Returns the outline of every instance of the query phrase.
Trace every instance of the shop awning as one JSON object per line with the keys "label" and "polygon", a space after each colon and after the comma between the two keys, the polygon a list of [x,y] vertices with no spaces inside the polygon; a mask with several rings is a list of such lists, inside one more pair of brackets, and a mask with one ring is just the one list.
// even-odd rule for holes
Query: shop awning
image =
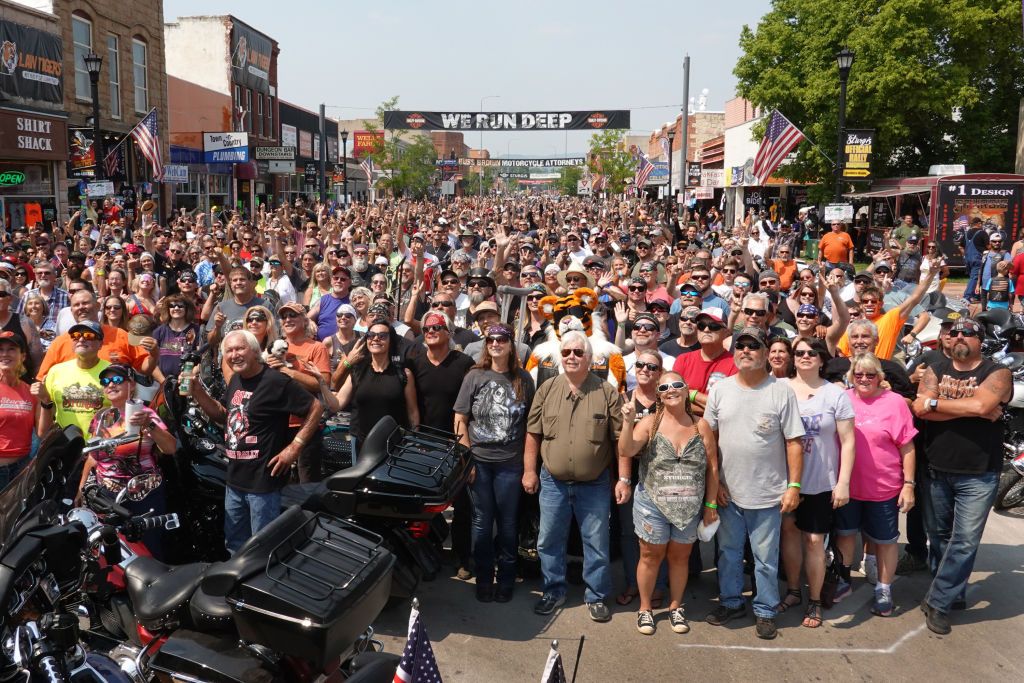
{"label": "shop awning", "polygon": [[913,186],[908,187],[900,186],[896,186],[888,188],[861,192],[847,193],[842,196],[852,199],[863,199],[892,197],[911,194],[930,192],[931,187]]}

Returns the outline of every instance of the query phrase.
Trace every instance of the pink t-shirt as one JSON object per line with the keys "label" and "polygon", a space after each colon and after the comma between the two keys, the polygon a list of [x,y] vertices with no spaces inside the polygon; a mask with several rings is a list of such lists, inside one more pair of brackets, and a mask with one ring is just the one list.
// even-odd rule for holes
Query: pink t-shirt
{"label": "pink t-shirt", "polygon": [[855,459],[850,486],[850,495],[852,499],[877,502],[892,499],[900,494],[904,481],[900,448],[912,441],[917,432],[913,424],[913,417],[904,398],[888,389],[872,399],[861,399],[854,389],[847,390],[852,403],[855,415]]}

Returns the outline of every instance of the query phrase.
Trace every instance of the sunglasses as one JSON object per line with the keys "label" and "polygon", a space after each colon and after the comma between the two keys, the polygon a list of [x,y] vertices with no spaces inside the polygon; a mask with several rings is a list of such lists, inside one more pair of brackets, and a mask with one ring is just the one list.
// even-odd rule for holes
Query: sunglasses
{"label": "sunglasses", "polygon": [[861,299],[861,304],[863,305],[878,304],[879,300],[878,299],[870,298],[864,298],[866,299]]}
{"label": "sunglasses", "polygon": [[99,339],[98,335],[91,331],[76,331],[69,334],[70,338],[75,341],[83,340],[88,341],[94,341]]}
{"label": "sunglasses", "polygon": [[355,319],[356,316],[351,313],[340,313],[335,317],[338,319],[350,318]]}
{"label": "sunglasses", "polygon": [[577,276],[567,276],[566,279],[567,282],[576,284],[586,282],[585,278]]}
{"label": "sunglasses", "polygon": [[681,296],[696,297],[700,296],[700,292],[696,290],[691,289],[680,290],[679,295]]}
{"label": "sunglasses", "polygon": [[431,304],[430,308],[435,309],[453,307],[455,302],[444,300],[434,300]]}
{"label": "sunglasses", "polygon": [[474,287],[479,288],[488,287],[490,286],[488,282],[483,280],[472,280],[467,283],[468,287],[472,288]]}
{"label": "sunglasses", "polygon": [[426,332],[437,333],[448,330],[447,326],[442,324],[435,324],[433,325],[428,325],[423,327],[423,331]]}
{"label": "sunglasses", "polygon": [[581,349],[573,348],[575,349],[562,349],[561,354],[563,358],[567,358],[571,355],[581,359],[585,354],[585,350]]}
{"label": "sunglasses", "polygon": [[629,286],[629,291],[638,293],[641,292],[645,292],[647,288],[644,286]]}
{"label": "sunglasses", "polygon": [[674,381],[658,385],[657,390],[658,393],[664,393],[670,390],[682,390],[687,387],[686,383],[682,381]]}
{"label": "sunglasses", "polygon": [[27,271],[23,270],[16,270],[15,272],[15,276],[25,277],[29,276],[28,275]]}
{"label": "sunglasses", "polygon": [[971,338],[975,338],[979,336],[977,331],[964,329],[952,331],[948,334],[952,338],[958,337]]}
{"label": "sunglasses", "polygon": [[279,313],[279,317],[284,320],[303,317],[299,313],[291,310],[287,310]]}
{"label": "sunglasses", "polygon": [[655,332],[657,332],[659,328],[656,326],[647,324],[634,325],[634,331]]}
{"label": "sunglasses", "polygon": [[761,286],[773,286],[779,284],[778,280],[772,279],[765,279],[760,281]]}
{"label": "sunglasses", "polygon": [[739,341],[734,344],[734,348],[737,350],[754,350],[754,351],[763,349],[765,347],[760,342],[754,341]]}
{"label": "sunglasses", "polygon": [[386,340],[389,336],[389,332],[366,332],[365,338],[369,341],[380,340]]}
{"label": "sunglasses", "polygon": [[753,309],[744,307],[742,312],[748,316],[758,316],[758,317],[767,315],[767,311],[763,309]]}
{"label": "sunglasses", "polygon": [[725,326],[721,324],[713,322],[697,322],[697,329],[700,331],[708,331],[717,332],[725,329]]}
{"label": "sunglasses", "polygon": [[267,317],[261,313],[257,315],[252,315],[247,317],[246,320],[247,323],[258,322],[267,322]]}
{"label": "sunglasses", "polygon": [[661,369],[661,365],[654,363],[639,361],[635,362],[635,368],[637,371],[642,370],[646,370],[650,372],[655,372]]}
{"label": "sunglasses", "polygon": [[816,319],[819,317],[815,314],[804,313],[802,314],[798,313],[795,317],[798,319]]}
{"label": "sunglasses", "polygon": [[540,277],[540,273],[536,271],[522,271],[521,277],[528,277],[535,278]]}
{"label": "sunglasses", "polygon": [[112,375],[114,376],[104,377],[100,378],[100,382],[101,386],[106,387],[110,385],[118,386],[126,382],[127,378],[121,375]]}
{"label": "sunglasses", "polygon": [[531,301],[539,301],[542,297],[543,299],[543,295],[539,294],[534,294],[526,297],[526,301],[530,302]]}
{"label": "sunglasses", "polygon": [[877,377],[879,373],[871,372],[853,372],[855,379],[873,379]]}
{"label": "sunglasses", "polygon": [[502,344],[509,343],[511,340],[509,336],[503,335],[491,335],[486,338],[486,343],[491,344]]}
{"label": "sunglasses", "polygon": [[[450,285],[459,284],[460,280],[456,278],[448,278],[440,280],[442,285]],[[382,282],[378,284],[383,284]]]}
{"label": "sunglasses", "polygon": [[710,275],[691,275],[691,279],[701,281],[705,281],[710,279]]}
{"label": "sunglasses", "polygon": [[802,349],[793,351],[793,356],[797,358],[810,357],[814,357],[818,355],[816,351],[808,349]]}
{"label": "sunglasses", "polygon": [[734,274],[738,272],[737,269],[727,268],[720,271],[724,274]]}
{"label": "sunglasses", "polygon": [[751,287],[751,283],[747,282],[737,282],[733,285],[739,287],[742,289],[748,289]]}

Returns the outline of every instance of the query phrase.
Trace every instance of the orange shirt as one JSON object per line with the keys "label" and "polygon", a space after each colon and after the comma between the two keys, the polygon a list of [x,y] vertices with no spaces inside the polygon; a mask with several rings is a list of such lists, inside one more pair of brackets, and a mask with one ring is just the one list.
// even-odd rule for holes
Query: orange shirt
{"label": "orange shirt", "polygon": [[780,283],[782,290],[789,290],[797,274],[797,264],[795,260],[786,261],[781,259],[774,259],[772,262],[773,269],[779,274]]}
{"label": "orange shirt", "polygon": [[819,251],[829,263],[840,263],[849,262],[850,253],[854,248],[854,244],[851,237],[846,232],[828,232],[820,239],[819,246]]}
{"label": "orange shirt", "polygon": [[[148,357],[148,353],[144,348],[132,346],[128,343],[128,333],[124,330],[106,325],[102,325],[104,340],[98,354],[101,359],[114,363],[130,364],[134,369],[139,370]],[[69,334],[65,333],[59,336],[54,340],[44,356],[37,374],[37,380],[43,381],[50,368],[55,364],[74,359],[76,355]]]}
{"label": "orange shirt", "polygon": [[[294,368],[307,375],[314,376],[304,365],[306,361],[313,363],[325,378],[330,378],[330,356],[324,344],[314,339],[307,338],[300,343],[289,343],[285,358]],[[289,415],[289,427],[301,427],[305,419],[303,416]]]}
{"label": "orange shirt", "polygon": [[[881,359],[891,359],[904,324],[907,319],[900,316],[898,307],[885,312],[871,321],[875,324],[878,331],[878,341],[874,354]],[[836,347],[839,353],[847,357],[851,356],[848,336],[845,332]]]}

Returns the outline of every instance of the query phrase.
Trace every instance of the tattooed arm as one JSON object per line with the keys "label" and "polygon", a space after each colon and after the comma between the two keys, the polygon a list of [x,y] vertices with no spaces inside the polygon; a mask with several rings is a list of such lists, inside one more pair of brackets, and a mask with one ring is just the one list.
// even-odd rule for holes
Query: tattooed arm
{"label": "tattooed arm", "polygon": [[[966,417],[982,417],[994,421],[1002,415],[1001,404],[1009,400],[1012,395],[1012,377],[1009,369],[1002,368],[990,374],[975,390],[973,396],[952,399],[939,397],[938,380],[932,368],[927,368],[919,386],[918,395],[913,405],[914,413],[922,419],[932,421],[942,421]],[[938,399],[938,404],[933,410],[930,406],[931,399]]]}

